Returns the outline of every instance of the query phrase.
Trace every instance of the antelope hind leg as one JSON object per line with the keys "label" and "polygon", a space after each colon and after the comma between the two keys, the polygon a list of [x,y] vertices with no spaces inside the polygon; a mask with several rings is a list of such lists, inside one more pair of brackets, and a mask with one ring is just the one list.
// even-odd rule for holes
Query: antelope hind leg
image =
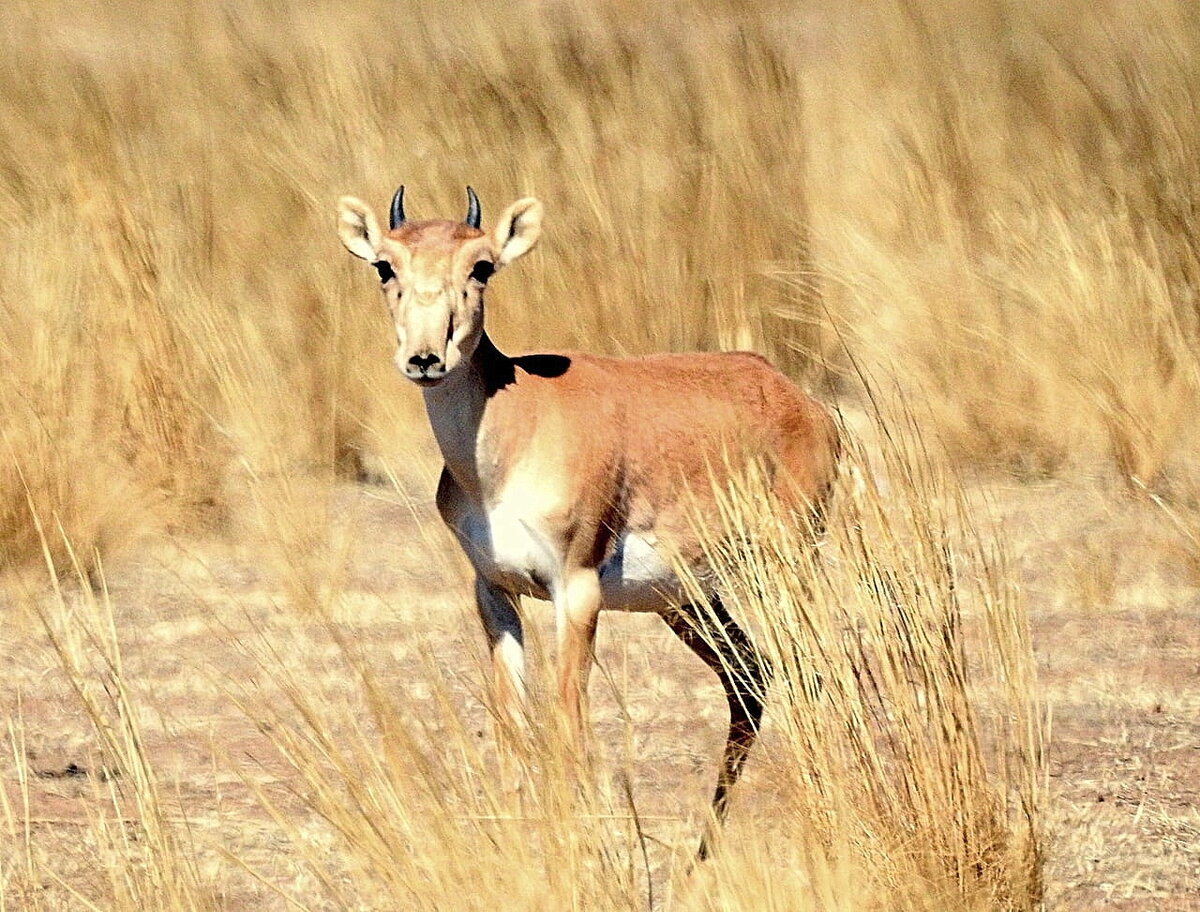
{"label": "antelope hind leg", "polygon": [[770,674],[768,664],[744,632],[728,613],[718,597],[714,597],[709,606],[684,605],[662,616],[671,630],[716,673],[725,691],[730,713],[730,726],[722,757],[712,804],[712,815],[700,843],[698,854],[700,860],[707,858],[728,810],[729,793],[740,776],[745,760],[757,737],[763,713],[765,692]]}

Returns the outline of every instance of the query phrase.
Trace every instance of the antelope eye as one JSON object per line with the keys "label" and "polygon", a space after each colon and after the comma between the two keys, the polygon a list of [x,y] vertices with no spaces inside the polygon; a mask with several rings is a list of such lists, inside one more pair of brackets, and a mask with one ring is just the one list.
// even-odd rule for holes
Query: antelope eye
{"label": "antelope eye", "polygon": [[469,278],[482,284],[486,284],[488,280],[495,271],[495,266],[491,261],[485,260],[480,260],[473,265]]}
{"label": "antelope eye", "polygon": [[371,263],[377,271],[379,275],[381,283],[385,284],[390,280],[396,276],[390,264],[387,261],[381,260]]}

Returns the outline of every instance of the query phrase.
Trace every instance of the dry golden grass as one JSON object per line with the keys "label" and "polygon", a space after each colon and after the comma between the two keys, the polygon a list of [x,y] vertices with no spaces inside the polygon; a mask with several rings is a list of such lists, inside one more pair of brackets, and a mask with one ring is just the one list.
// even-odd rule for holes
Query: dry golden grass
{"label": "dry golden grass", "polygon": [[732,611],[755,629],[778,679],[770,694],[786,748],[771,769],[790,801],[785,810],[810,867],[817,858],[822,871],[836,859],[854,887],[837,907],[1034,908],[1042,901],[1041,819],[1044,721],[1036,699],[1034,664],[1025,611],[1008,576],[1004,551],[974,528],[964,498],[927,463],[916,428],[892,431],[872,470],[863,453],[847,454],[848,485],[816,550],[788,515],[772,507],[764,485],[751,477],[724,500],[725,528],[709,538],[719,588]]}
{"label": "dry golden grass", "polygon": [[[962,503],[907,437],[875,467],[893,495],[872,486],[844,501],[819,552],[749,486],[729,493],[726,538],[740,542],[735,563],[714,555],[733,609],[755,629],[776,669],[768,728],[755,764],[772,798],[768,819],[735,821],[711,864],[690,872],[715,755],[702,761],[704,788],[668,789],[690,812],[653,807],[663,771],[643,758],[633,718],[621,703],[607,710],[594,768],[579,778],[551,714],[517,747],[526,782],[519,794],[507,789],[489,738],[480,738],[480,705],[432,642],[438,631],[407,630],[402,693],[396,694],[376,637],[343,584],[296,623],[256,612],[228,582],[213,597],[227,606],[201,625],[215,674],[204,699],[218,703],[209,725],[241,720],[238,739],[211,738],[208,774],[182,766],[174,795],[159,768],[173,726],[196,726],[195,710],[170,696],[176,684],[126,663],[119,615],[134,621],[104,588],[94,592],[77,563],[74,585],[12,590],[12,607],[34,615],[90,731],[78,769],[52,766],[26,743],[31,724],[21,711],[9,727],[15,783],[3,808],[10,862],[0,871],[9,900],[20,908],[211,909],[252,902],[308,909],[407,908],[517,908],[1033,909],[1041,902],[1042,723],[1033,685],[1033,659],[1023,613],[998,561],[967,523]],[[257,838],[221,832],[222,800],[194,794],[212,775],[242,797],[235,822],[267,830]],[[73,801],[54,802],[61,816],[45,816],[47,790],[30,787],[36,777],[84,780]],[[605,655],[601,688],[620,701],[628,688]],[[66,829],[82,838],[68,868],[54,852]],[[657,731],[677,749],[681,716]],[[310,555],[292,555],[298,574],[306,573]],[[256,842],[266,838],[276,849],[265,861]],[[278,591],[296,601],[287,579]]]}
{"label": "dry golden grass", "polygon": [[[1042,4],[1021,0],[844,4],[531,2],[515,5],[200,3],[150,1],[72,6],[22,0],[0,8],[0,546],[8,588],[1,644],[15,671],[3,704],[11,747],[0,824],[0,908],[361,908],[368,907],[645,907],[698,908],[1029,908],[1038,901],[1043,850],[1052,902],[1200,889],[1200,875],[1171,869],[1196,836],[1174,807],[1194,786],[1167,758],[1162,797],[1141,786],[1136,820],[1091,824],[1088,794],[1115,794],[1081,757],[1144,756],[1164,716],[1194,708],[1195,690],[1179,683],[1197,644],[1175,617],[1194,609],[1200,564],[1196,413],[1200,403],[1200,127],[1200,15],[1187,0]],[[841,515],[819,568],[779,529],[728,582],[781,665],[770,730],[747,782],[722,855],[690,882],[683,876],[716,753],[710,745],[672,750],[692,725],[655,707],[686,704],[686,664],[650,667],[661,644],[631,619],[609,647],[605,694],[641,693],[600,712],[606,755],[593,786],[572,787],[551,730],[528,748],[535,786],[520,805],[496,786],[475,668],[456,556],[427,513],[434,459],[418,400],[392,374],[387,324],[369,280],[336,243],[332,205],[346,191],[381,203],[403,181],[414,217],[459,213],[468,181],[481,192],[485,220],[525,192],[545,200],[550,220],[542,251],[490,292],[489,326],[503,349],[574,346],[611,352],[752,347],[853,413],[871,376],[891,430],[867,445],[867,492]],[[1019,587],[1030,593],[1049,692],[1062,703],[1064,794],[1051,814],[1038,779],[1040,721]],[[1134,843],[1146,818],[1163,834],[1161,854],[1122,850],[1119,874],[1091,883],[1110,825]],[[1000,528],[945,481],[959,471],[985,485],[1008,517]],[[1123,632],[1123,652],[1086,639],[1099,617]],[[801,684],[814,666],[827,683],[819,712]],[[654,730],[663,751],[648,763],[635,719]],[[347,479],[384,482],[383,493],[345,497]],[[1120,685],[1106,676],[1133,663],[1144,677]],[[137,644],[134,669],[120,662],[124,641]],[[839,637],[854,618],[871,636]]]}

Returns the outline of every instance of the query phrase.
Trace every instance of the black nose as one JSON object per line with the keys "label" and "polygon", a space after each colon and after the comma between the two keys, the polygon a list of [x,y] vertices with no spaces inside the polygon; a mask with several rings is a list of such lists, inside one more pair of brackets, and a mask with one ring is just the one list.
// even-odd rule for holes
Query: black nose
{"label": "black nose", "polygon": [[432,353],[428,353],[423,355],[415,355],[409,358],[408,363],[409,372],[414,373],[423,374],[427,373],[430,368],[440,363],[440,357]]}

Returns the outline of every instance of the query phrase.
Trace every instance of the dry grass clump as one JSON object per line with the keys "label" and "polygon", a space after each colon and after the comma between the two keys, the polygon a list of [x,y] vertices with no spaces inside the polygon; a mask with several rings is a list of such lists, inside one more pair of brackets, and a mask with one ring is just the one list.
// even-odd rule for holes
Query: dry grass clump
{"label": "dry grass clump", "polygon": [[[777,512],[759,479],[749,477],[724,500],[725,528],[711,540],[719,587],[731,612],[754,627],[775,670],[769,717],[781,740],[767,760],[785,798],[777,810],[785,836],[781,858],[773,857],[776,845],[745,837],[750,858],[765,854],[778,866],[840,875],[834,908],[1038,908],[1041,901],[1043,722],[1037,702],[1033,655],[1023,608],[1008,576],[1003,549],[980,531],[958,488],[929,463],[914,427],[889,438],[874,469],[853,473],[817,549],[788,515]],[[849,462],[868,468],[860,451]]]}
{"label": "dry grass clump", "polygon": [[[85,554],[119,548],[132,538],[210,500],[218,479],[212,425],[194,406],[204,396],[203,383],[180,321],[163,312],[155,293],[160,280],[151,264],[139,259],[138,226],[120,201],[96,198],[83,206],[76,223],[59,217],[31,227],[29,242],[42,249],[39,257],[17,245],[7,247],[0,295],[5,331],[0,344],[0,408],[4,416],[3,457],[0,461],[0,557],[5,563],[39,558],[41,547],[32,517],[40,516],[79,543]],[[69,259],[56,255],[47,263],[46,250],[71,249],[79,262],[64,269]],[[59,565],[70,566],[56,535],[51,546]],[[80,273],[82,262],[93,267]]]}
{"label": "dry grass clump", "polygon": [[1200,98],[1195,11],[1191,3],[1150,4],[970,4],[951,8],[919,3],[872,9],[872,30],[851,30],[841,50],[845,95],[871,100],[850,112],[835,98],[815,110],[814,119],[855,137],[854,155],[816,144],[826,187],[816,186],[812,198],[822,249],[817,263],[840,281],[831,286],[831,304],[860,358],[890,366],[899,383],[929,401],[932,419],[959,459],[1039,476],[1087,466],[1106,455],[1126,477],[1153,485],[1197,443],[1185,419],[1200,403],[1197,231],[1194,207],[1200,188],[1200,133],[1191,114]]}
{"label": "dry grass clump", "polygon": [[[52,588],[51,596],[27,588],[7,591],[10,611],[20,606],[37,617],[90,733],[91,756],[73,772],[89,778],[90,794],[78,800],[86,813],[78,820],[66,853],[61,842],[50,839],[55,823],[71,828],[71,821],[35,820],[30,811],[31,780],[35,774],[25,745],[29,731],[20,716],[9,719],[6,732],[17,788],[0,790],[0,907],[45,912],[67,909],[112,910],[159,909],[174,912],[214,912],[220,908],[220,886],[206,881],[200,870],[200,857],[175,797],[148,755],[143,730],[157,711],[144,682],[134,681],[125,673],[113,609],[98,563],[85,570],[67,540],[52,548],[45,534],[43,552]],[[72,568],[64,574],[54,563],[54,552],[65,552]]]}

